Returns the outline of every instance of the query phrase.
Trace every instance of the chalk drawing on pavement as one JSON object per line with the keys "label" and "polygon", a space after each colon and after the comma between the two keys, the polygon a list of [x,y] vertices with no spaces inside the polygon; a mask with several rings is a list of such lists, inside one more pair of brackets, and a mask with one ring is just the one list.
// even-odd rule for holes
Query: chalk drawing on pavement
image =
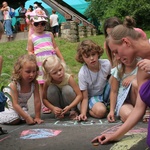
{"label": "chalk drawing on pavement", "polygon": [[129,136],[124,138],[120,141],[114,144],[110,149],[111,150],[128,150],[135,145],[139,144],[137,143],[139,142],[145,138],[146,138],[146,133],[143,133],[139,134],[133,134]]}
{"label": "chalk drawing on pavement", "polygon": [[[14,132],[19,129],[23,128],[25,125],[24,125],[22,126],[21,126],[10,131],[8,132],[10,133]],[[0,139],[0,143],[1,142],[4,140],[9,139],[7,138],[11,137],[11,135],[7,136],[3,137],[5,138]]]}
{"label": "chalk drawing on pavement", "polygon": [[[129,135],[143,133],[147,133],[147,128],[135,127],[134,128],[128,131],[125,135]],[[109,134],[107,133],[111,134],[118,130],[119,128],[122,124],[118,124],[114,126],[110,128],[109,128],[101,133],[102,134],[106,133]]]}
{"label": "chalk drawing on pavement", "polygon": [[[100,125],[104,124],[105,126],[105,124],[110,125],[115,124],[113,125],[122,123],[120,120],[116,122],[111,124],[106,120],[100,120],[96,119],[98,120],[94,120],[80,121],[75,120],[67,121],[57,120],[57,121],[51,124],[55,125],[62,126],[75,126],[80,125],[85,126],[96,125]],[[47,123],[50,125],[51,123]]]}
{"label": "chalk drawing on pavement", "polygon": [[[146,128],[134,127],[134,128],[130,130],[130,131],[125,134],[127,136],[125,137],[121,140],[114,144],[110,149],[111,150],[128,150],[139,142],[145,138],[146,138],[147,133],[147,129]],[[108,129],[101,133],[102,134],[111,134],[118,130],[121,125],[122,124],[118,124],[118,125],[112,127]]]}
{"label": "chalk drawing on pavement", "polygon": [[21,132],[21,134],[20,138],[23,139],[36,139],[47,138],[51,137],[56,136],[62,132],[61,130],[57,130],[47,129],[28,129],[30,130],[25,130]]}
{"label": "chalk drawing on pavement", "polygon": [[6,139],[12,136],[9,136],[11,135],[5,137],[1,139],[0,138],[0,142],[1,142]]}

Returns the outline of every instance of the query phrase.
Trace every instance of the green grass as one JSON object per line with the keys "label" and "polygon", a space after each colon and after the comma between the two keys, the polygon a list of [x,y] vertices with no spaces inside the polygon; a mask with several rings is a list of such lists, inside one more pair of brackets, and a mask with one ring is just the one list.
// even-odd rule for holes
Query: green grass
{"label": "green grass", "polygon": [[[20,55],[28,53],[27,52],[26,48],[27,44],[27,40],[23,40],[19,41],[15,41],[3,43],[0,43],[0,55],[2,55],[4,61],[3,64],[2,72],[11,75],[12,69],[13,71],[13,66],[15,62]],[[76,50],[79,43],[72,43],[65,40],[61,38],[57,38],[56,41],[57,44],[64,58],[66,63],[77,80],[77,75],[79,70],[82,65],[75,60]],[[97,43],[98,44],[102,47],[103,47],[104,41],[104,35],[99,35],[97,36],[93,36],[85,38],[80,39],[80,42],[85,39],[90,39]],[[148,39],[150,36],[150,31],[146,31]],[[107,58],[106,54],[104,53],[102,57],[103,58]]]}
{"label": "green grass", "polygon": [[[3,60],[3,65],[2,72],[5,73],[9,74],[11,75],[13,68],[13,66],[19,56],[27,53],[26,47],[27,45],[27,40],[23,40],[19,41],[15,41],[3,43],[0,43],[0,55],[2,55],[4,62]],[[67,65],[68,66],[75,77],[76,79],[79,70],[82,64],[79,63],[75,60],[76,50],[79,43],[72,43],[65,40],[61,38],[57,38],[56,41],[57,44],[64,58]],[[94,41],[98,44],[103,47],[104,37],[103,35],[99,35],[101,36],[96,36],[88,37],[89,40],[90,39]],[[87,38],[83,38],[85,39],[80,39],[80,41],[87,39]],[[103,58],[105,57],[106,59],[106,55],[104,54]]]}

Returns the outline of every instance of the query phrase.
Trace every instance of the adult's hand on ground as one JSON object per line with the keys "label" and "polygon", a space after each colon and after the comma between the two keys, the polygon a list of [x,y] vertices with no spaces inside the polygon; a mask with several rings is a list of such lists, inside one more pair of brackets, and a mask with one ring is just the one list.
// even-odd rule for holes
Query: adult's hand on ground
{"label": "adult's hand on ground", "polygon": [[118,141],[116,140],[115,140],[113,134],[102,134],[102,135],[95,137],[91,142],[93,143],[98,142],[103,145],[104,144],[106,144],[113,141]]}

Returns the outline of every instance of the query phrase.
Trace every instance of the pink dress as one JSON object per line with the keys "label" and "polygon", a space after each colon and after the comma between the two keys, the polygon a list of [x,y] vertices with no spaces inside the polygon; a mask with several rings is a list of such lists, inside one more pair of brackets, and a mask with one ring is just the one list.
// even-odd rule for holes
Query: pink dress
{"label": "pink dress", "polygon": [[37,79],[39,84],[43,84],[44,83],[43,74],[42,68],[42,64],[44,60],[45,59],[49,56],[52,55],[56,55],[55,49],[54,49],[51,36],[49,32],[43,32],[45,33],[41,35],[37,35],[33,34],[31,35],[33,44],[34,46],[34,54],[36,55],[37,63],[39,67],[39,75]]}

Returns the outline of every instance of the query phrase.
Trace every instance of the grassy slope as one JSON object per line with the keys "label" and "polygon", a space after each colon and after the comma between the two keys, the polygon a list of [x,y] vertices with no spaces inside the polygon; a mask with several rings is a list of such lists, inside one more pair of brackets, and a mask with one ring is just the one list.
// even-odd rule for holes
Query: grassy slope
{"label": "grassy slope", "polygon": [[[18,57],[19,56],[23,54],[27,53],[26,48],[27,41],[25,40],[21,40],[23,41],[17,41],[2,43],[0,43],[0,55],[2,55],[4,60],[3,65],[3,67],[2,72],[6,73],[11,74],[13,67],[14,63]],[[66,62],[72,72],[75,76],[76,80],[77,78],[77,74],[81,66],[82,65],[75,60],[76,50],[79,43],[71,43],[63,39],[59,38],[55,40],[57,41],[56,42],[61,51],[63,56],[64,56]],[[94,41],[98,44],[103,47],[104,40],[104,36],[102,35],[98,35],[100,36],[93,36],[81,39],[79,40],[81,41],[85,39],[90,39]],[[150,36],[150,31],[146,31],[148,39]],[[103,58],[107,58],[106,54],[104,53],[102,57]]]}
{"label": "grassy slope", "polygon": [[[2,72],[7,73],[11,75],[11,74],[13,67],[14,64],[16,60],[20,55],[25,54],[27,53],[26,46],[27,42],[26,40],[22,40],[20,41],[15,41],[3,43],[0,43],[0,55],[4,56],[3,57],[4,62],[3,63],[3,67]],[[80,64],[75,60],[76,50],[79,43],[71,43],[63,39],[59,38],[55,40],[57,41],[56,42],[61,51],[63,56],[64,56],[66,62],[73,74],[77,77],[77,74],[81,66],[81,64]],[[100,36],[90,37],[87,38],[91,39],[100,45],[103,46],[104,38],[101,34]],[[79,40],[82,41],[83,39]],[[104,57],[106,57],[105,55]]]}

